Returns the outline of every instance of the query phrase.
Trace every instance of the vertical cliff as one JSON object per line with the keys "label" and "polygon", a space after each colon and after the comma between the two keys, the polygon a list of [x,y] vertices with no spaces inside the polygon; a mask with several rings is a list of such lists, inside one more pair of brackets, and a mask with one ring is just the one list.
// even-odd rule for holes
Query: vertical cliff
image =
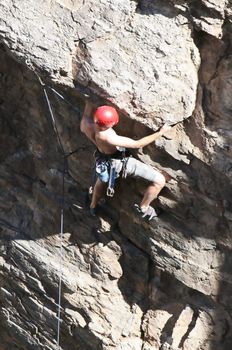
{"label": "vertical cliff", "polygon": [[[232,211],[231,187],[232,173],[231,111],[232,75],[232,1],[185,0],[156,1],[140,0],[95,1],[65,0],[2,0],[0,6],[0,119],[1,123],[0,174],[0,350],[56,349],[58,287],[60,267],[62,271],[61,350],[105,349],[132,350],[230,350],[232,345],[231,231]],[[165,173],[168,181],[157,203],[164,211],[154,223],[142,223],[135,217],[132,208],[142,195],[145,183],[132,179],[118,180],[114,198],[107,198],[98,217],[94,219],[89,216],[86,195],[91,180],[94,148],[80,131],[79,126],[86,91],[101,103],[111,103],[120,110],[121,121],[117,132],[136,138],[143,136],[167,122],[174,127],[168,136],[137,152],[135,156]],[[60,209],[62,202],[63,159],[49,113],[42,87],[34,69],[46,84],[61,93],[72,105],[67,104],[49,89],[48,91],[62,144],[68,154],[65,181],[63,255],[60,257]]]}

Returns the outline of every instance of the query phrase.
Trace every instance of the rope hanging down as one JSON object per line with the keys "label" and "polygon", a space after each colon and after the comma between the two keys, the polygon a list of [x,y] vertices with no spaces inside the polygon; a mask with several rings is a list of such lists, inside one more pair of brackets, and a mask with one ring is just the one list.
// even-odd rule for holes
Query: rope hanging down
{"label": "rope hanging down", "polygon": [[59,147],[61,152],[63,156],[63,164],[62,185],[62,196],[61,203],[60,224],[60,251],[59,272],[58,294],[58,300],[57,321],[57,342],[58,350],[60,347],[60,335],[61,313],[61,303],[62,281],[62,272],[63,250],[63,244],[64,222],[64,205],[65,187],[65,183],[66,161],[67,161],[65,151],[61,141],[59,133],[57,127],[50,101],[45,87],[43,89],[47,104],[50,114],[53,126],[58,142]]}
{"label": "rope hanging down", "polygon": [[[61,303],[62,281],[62,272],[63,250],[63,244],[64,222],[64,213],[65,191],[65,176],[68,172],[68,163],[67,158],[79,150],[84,148],[83,146],[79,147],[75,150],[68,153],[66,153],[61,140],[57,127],[56,122],[50,100],[47,92],[45,83],[42,80],[31,64],[27,62],[28,65],[37,77],[40,83],[43,88],[43,91],[48,108],[52,123],[54,131],[56,135],[60,152],[61,152],[63,159],[62,183],[62,190],[60,220],[60,235],[59,233],[60,241],[60,253],[59,272],[58,295],[58,302],[57,307],[58,305],[57,316],[57,337],[56,342],[59,350],[60,348],[60,337],[61,315]],[[47,86],[48,90],[49,89],[60,98],[63,100],[75,110],[79,112],[79,108],[73,105],[67,100],[58,92],[53,88]]]}

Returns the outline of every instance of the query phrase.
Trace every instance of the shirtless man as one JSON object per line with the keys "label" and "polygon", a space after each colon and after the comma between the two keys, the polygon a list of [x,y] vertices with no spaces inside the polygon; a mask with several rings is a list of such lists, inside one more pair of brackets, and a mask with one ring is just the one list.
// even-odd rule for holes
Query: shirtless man
{"label": "shirtless man", "polygon": [[[94,106],[87,100],[80,126],[81,130],[96,146],[101,155],[115,160],[117,168],[118,174],[122,171],[128,176],[139,177],[145,179],[150,183],[145,192],[140,205],[135,204],[135,210],[143,218],[147,218],[150,220],[157,216],[157,214],[154,208],[149,205],[158,195],[166,183],[165,178],[160,172],[138,160],[132,157],[127,158],[125,163],[125,169],[123,169],[123,161],[117,157],[119,147],[130,148],[141,148],[146,146],[153,142],[172,128],[168,125],[164,124],[159,131],[138,140],[134,140],[127,137],[119,136],[112,127],[118,123],[119,119],[118,113],[113,107],[107,106],[100,106],[94,111]],[[94,187],[90,207],[90,213],[95,216],[95,210],[98,202],[106,188],[105,182],[104,184],[98,176]]]}

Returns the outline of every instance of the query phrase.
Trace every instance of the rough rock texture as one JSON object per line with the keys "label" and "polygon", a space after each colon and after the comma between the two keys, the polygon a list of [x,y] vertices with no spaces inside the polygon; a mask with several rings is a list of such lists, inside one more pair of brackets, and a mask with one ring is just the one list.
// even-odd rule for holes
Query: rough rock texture
{"label": "rough rock texture", "polygon": [[[172,7],[165,8],[158,4],[145,4],[136,12],[136,2],[127,0],[108,1],[104,0],[96,3],[92,1],[75,1],[76,7],[72,12],[68,9],[71,2],[60,1],[64,7],[56,6],[53,2],[47,1],[34,2],[33,0],[13,1],[11,6],[4,0],[0,11],[3,25],[0,29],[3,34],[4,40],[16,55],[27,60],[41,69],[49,72],[53,79],[75,86],[75,80],[98,91],[100,95],[107,98],[127,113],[142,120],[151,126],[166,118],[172,122],[180,121],[191,115],[194,108],[197,83],[197,71],[199,63],[199,53],[193,42],[190,29],[185,17],[180,14]],[[178,55],[178,65],[175,59]],[[162,35],[166,31],[168,35]]]}
{"label": "rough rock texture", "polygon": [[[54,1],[2,0],[0,6],[0,111],[1,115],[0,218],[0,350],[56,349],[58,287],[59,275],[62,270],[61,348],[65,350],[85,349],[150,350],[229,350],[232,346],[231,230],[232,214],[231,186],[232,178],[231,103],[232,85],[232,9],[231,1],[186,1],[182,0],[158,1],[90,1],[60,0]],[[163,214],[154,224],[142,223],[132,213],[132,204],[139,201],[145,185],[141,182],[129,179],[118,181],[114,199],[107,199],[97,220],[89,217],[86,202],[86,191],[91,182],[91,175],[93,147],[80,132],[79,125],[85,90],[102,103],[111,102],[121,111],[121,121],[118,131],[132,137],[139,137],[149,133],[148,126],[154,129],[166,121],[176,124],[168,136],[136,153],[137,157],[163,171],[169,180],[159,199]],[[68,156],[68,168],[65,175],[64,231],[62,257],[59,240],[63,162],[42,89],[32,67],[36,69],[44,80],[60,92],[75,106],[75,110],[48,90],[62,142],[66,152],[78,151]]]}

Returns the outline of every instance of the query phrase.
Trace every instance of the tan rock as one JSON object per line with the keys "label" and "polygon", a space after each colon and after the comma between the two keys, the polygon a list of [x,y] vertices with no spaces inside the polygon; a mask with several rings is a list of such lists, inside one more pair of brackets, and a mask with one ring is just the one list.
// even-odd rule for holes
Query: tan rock
{"label": "tan rock", "polygon": [[192,320],[194,312],[193,311],[189,306],[186,306],[186,307],[181,313],[173,329],[172,336],[173,341],[172,343],[172,347],[175,348],[179,348],[180,343],[185,334],[187,333],[188,329],[189,326]]}
{"label": "tan rock", "polygon": [[[160,349],[177,350],[179,346],[186,350],[216,350],[230,347],[232,332],[231,317],[231,214],[232,210],[231,197],[231,57],[231,1],[128,1],[64,1],[2,0],[0,6],[0,113],[1,117],[0,160],[0,289],[1,293],[0,318],[0,347],[7,349],[56,349],[58,285],[61,275],[61,348],[88,350],[138,349],[151,350]],[[164,209],[162,215],[153,222],[141,221],[133,212],[133,203],[139,203],[146,184],[140,179],[117,179],[115,198],[107,198],[99,218],[90,218],[85,201],[86,190],[91,183],[93,147],[80,131],[79,118],[83,112],[83,92],[89,92],[91,98],[105,104],[111,102],[120,110],[121,122],[118,126],[119,133],[134,138],[149,134],[148,126],[156,130],[164,121],[176,125],[169,134],[135,154],[145,162],[164,172],[169,181],[159,197],[158,205]],[[35,74],[27,66],[28,60],[37,70],[43,79],[75,106],[75,110],[48,90],[62,143],[67,153],[78,150],[68,157],[68,172],[65,176],[64,226],[62,258],[60,252],[60,208],[62,197],[63,160],[45,101],[43,90]],[[219,39],[223,27],[223,40]]]}
{"label": "tan rock", "polygon": [[151,347],[152,350],[155,349],[159,349],[161,345],[160,337],[163,329],[165,325],[168,320],[172,315],[168,311],[160,310],[149,310],[145,316],[144,319],[142,326],[144,333],[144,337]]}

